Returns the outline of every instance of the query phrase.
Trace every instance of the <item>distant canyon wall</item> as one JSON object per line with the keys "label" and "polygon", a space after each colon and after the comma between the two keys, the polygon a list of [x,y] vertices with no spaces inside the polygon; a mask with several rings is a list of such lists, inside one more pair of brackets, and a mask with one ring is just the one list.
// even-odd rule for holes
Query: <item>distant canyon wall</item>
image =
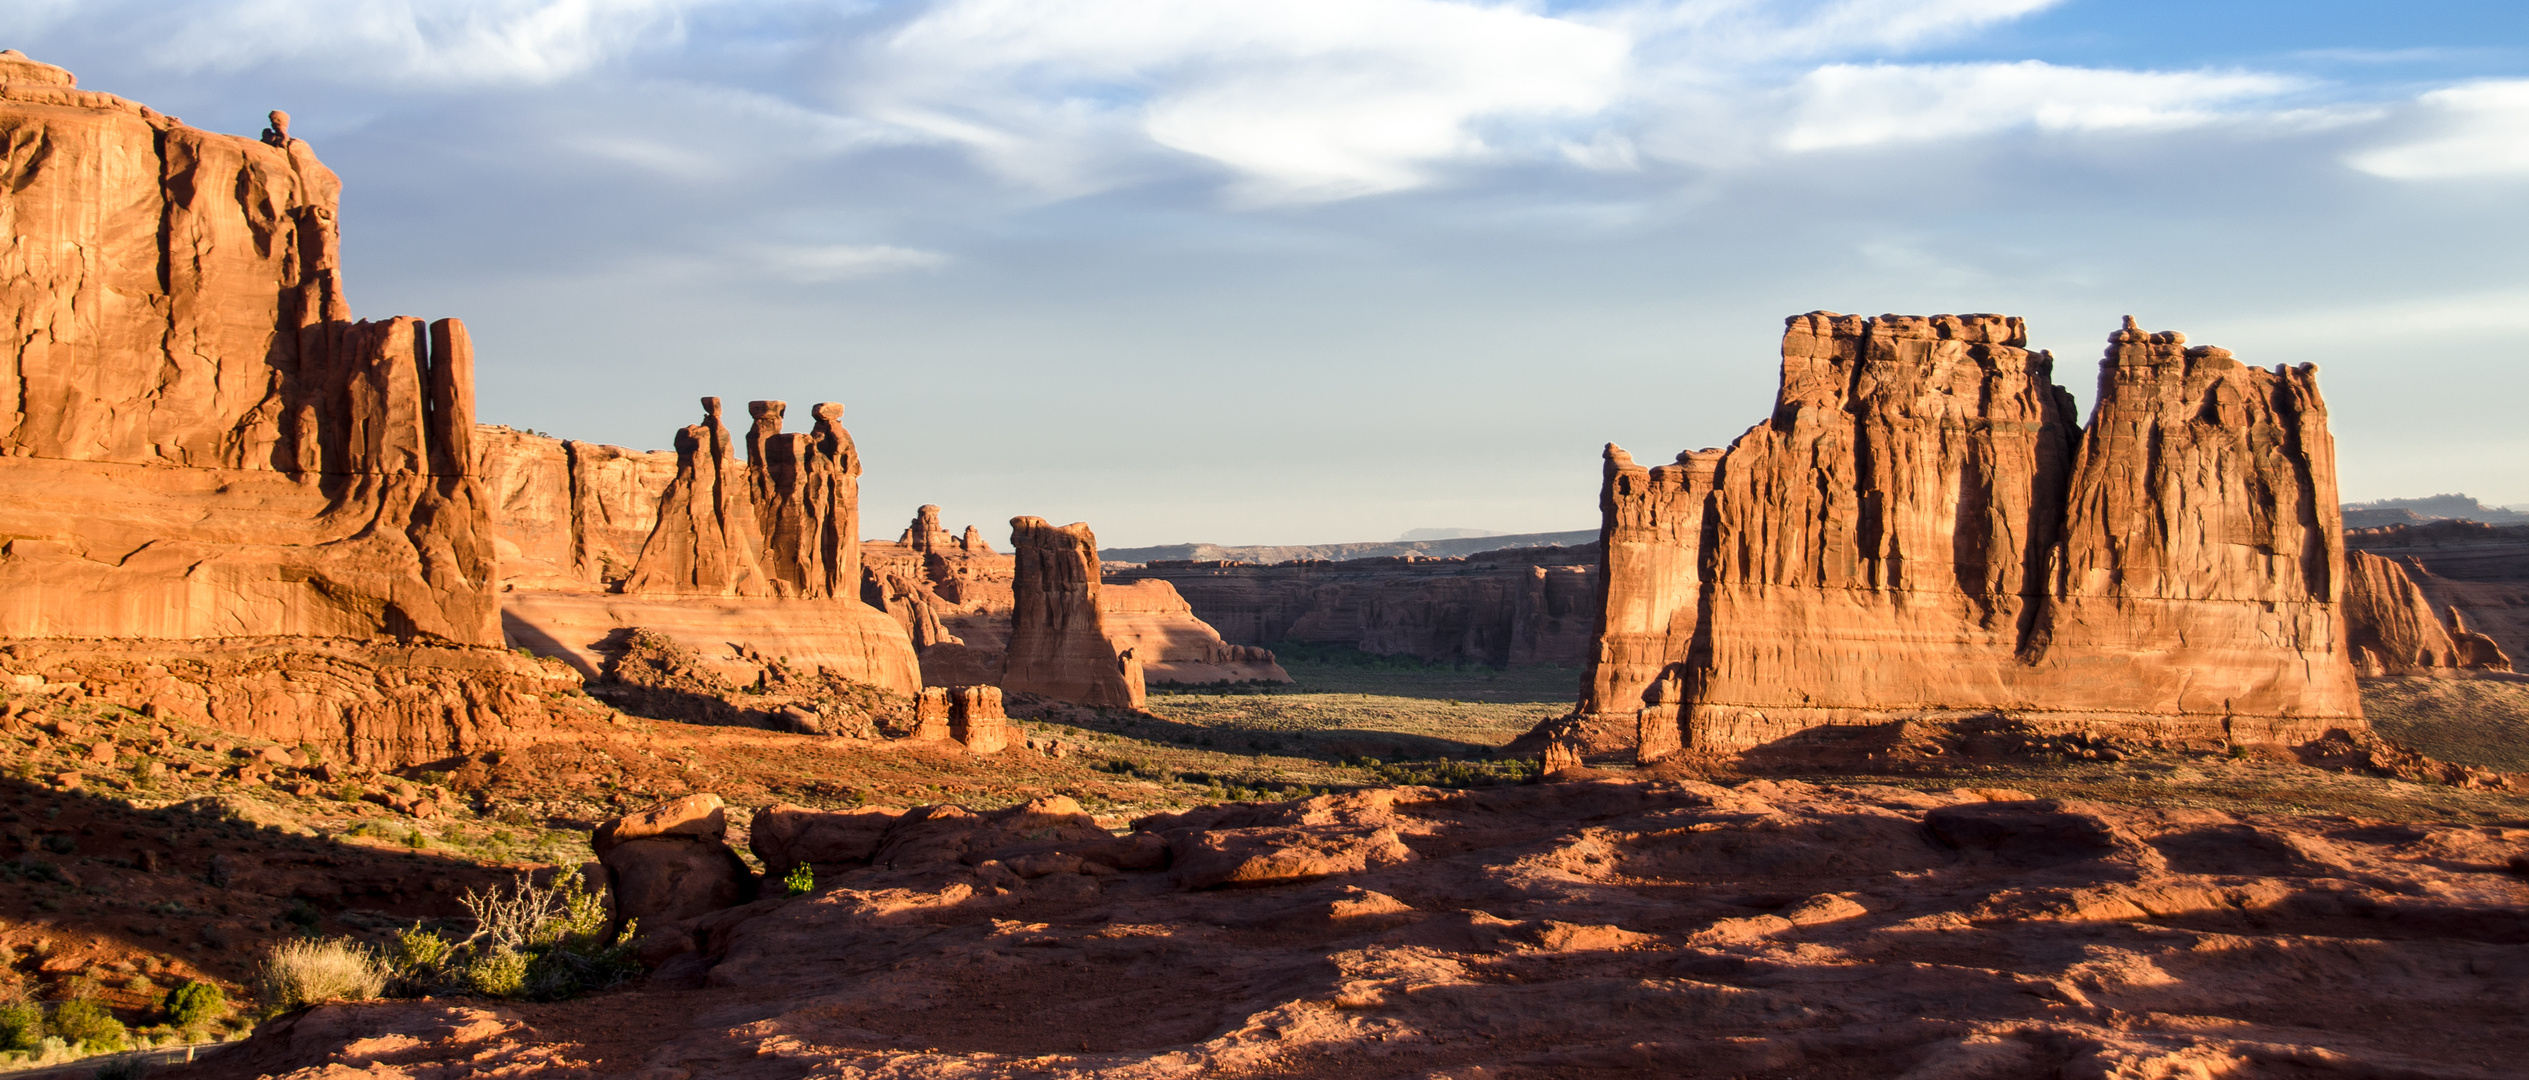
{"label": "distant canyon wall", "polygon": [[1999,711],[2045,722],[2129,726],[2176,738],[2297,742],[2363,723],[2342,610],[2344,556],[2332,442],[2313,367],[2256,369],[2217,349],[2128,325],[2111,336],[2088,426],[2053,378],[2051,355],[2028,350],[2022,320],[1998,316],[1854,317],[1821,312],[1787,319],[1775,412],[1727,448],[1689,452],[1647,469],[1610,445],[1602,493],[1603,607],[1580,717],[1559,736],[1583,750],[1628,749],[1647,760],[1683,749],[1743,750],[1819,724],[1868,722],[1918,713]]}
{"label": "distant canyon wall", "polygon": [[[2503,654],[2504,668],[2529,659],[2529,525],[2494,525],[2470,521],[2446,520],[2347,531],[2346,547],[2391,565],[2409,581],[2428,607],[2416,620],[2428,618],[2449,632],[2481,635]],[[2414,647],[2429,652],[2434,644],[2428,633],[2419,634]]]}
{"label": "distant canyon wall", "polygon": [[1591,654],[1597,582],[1596,547],[1590,546],[1499,549],[1457,558],[1388,557],[1339,561],[1293,561],[1264,566],[1232,561],[1165,561],[1110,570],[1110,583],[1166,582],[1228,642],[1255,647],[1288,641],[1347,646],[1378,655],[1403,655],[1446,664],[1583,666]]}

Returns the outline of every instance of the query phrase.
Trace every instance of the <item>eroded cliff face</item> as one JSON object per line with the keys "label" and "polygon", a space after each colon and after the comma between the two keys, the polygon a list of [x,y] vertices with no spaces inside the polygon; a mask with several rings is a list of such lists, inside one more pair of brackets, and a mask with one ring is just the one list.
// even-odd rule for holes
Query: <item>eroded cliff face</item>
{"label": "eroded cliff face", "polygon": [[1775,415],[1724,450],[1692,451],[1648,469],[1610,445],[1602,494],[1603,584],[1597,654],[1570,741],[1601,751],[1630,746],[1645,760],[1686,748],[1742,750],[1812,726],[1953,711],[1996,711],[2075,724],[2135,724],[2173,737],[2300,742],[2361,720],[2339,606],[2342,556],[2331,443],[2312,368],[2266,371],[2130,323],[2111,338],[2093,419],[2084,429],[2045,352],[2030,352],[2021,320],[1996,316],[1860,317],[1815,313],[1788,319]]}
{"label": "eroded cliff face", "polygon": [[10,326],[0,356],[0,514],[0,636],[183,638],[262,634],[498,643],[492,596],[495,554],[484,497],[468,472],[473,421],[471,343],[455,320],[354,322],[340,282],[336,217],[340,183],[278,115],[264,142],[204,132],[112,95],[78,90],[67,71],[0,53],[0,221],[11,240],[0,252],[0,315]]}
{"label": "eroded cliff face", "polygon": [[677,472],[677,455],[671,451],[642,451],[522,432],[502,426],[478,425],[475,434],[476,474],[491,500],[501,585],[504,589],[609,590],[621,587],[657,522],[658,503]]}
{"label": "eroded cliff face", "polygon": [[1128,650],[1140,661],[1146,683],[1187,685],[1292,681],[1268,649],[1230,643],[1202,619],[1167,580],[1149,579],[1125,582],[1103,581],[1097,599],[1104,629],[1119,654]]}
{"label": "eroded cliff face", "polygon": [[2417,524],[2350,530],[2346,535],[2347,547],[2398,561],[2412,582],[2437,612],[2447,613],[2454,631],[2463,625],[2468,633],[2481,635],[2511,663],[2529,657],[2529,525],[2491,525],[2472,521],[2445,520]]}
{"label": "eroded cliff face", "polygon": [[1005,689],[1100,707],[1140,709],[1146,700],[1141,661],[1130,647],[1119,648],[1109,637],[1100,606],[1101,581],[1094,533],[1083,522],[1057,527],[1040,518],[1022,516],[1011,521],[1016,558],[1015,599],[1005,668],[998,683]]}
{"label": "eroded cliff face", "polygon": [[2492,638],[2468,629],[2463,615],[2456,609],[2451,610],[2453,626],[2445,626],[2435,612],[2435,607],[2409,575],[2407,564],[2355,549],[2346,554],[2344,613],[2358,673],[2367,676],[2394,676],[2476,671],[2511,671],[2512,661]]}
{"label": "eroded cliff face", "polygon": [[1185,598],[1195,616],[1215,627],[1225,641],[1250,647],[1286,641],[1346,645],[1379,655],[1408,655],[1435,662],[1582,667],[1592,654],[1597,572],[1595,547],[1506,549],[1453,558],[1387,557],[1334,561],[1312,560],[1263,565],[1223,560],[1158,562],[1109,570],[1108,581],[1167,581]]}

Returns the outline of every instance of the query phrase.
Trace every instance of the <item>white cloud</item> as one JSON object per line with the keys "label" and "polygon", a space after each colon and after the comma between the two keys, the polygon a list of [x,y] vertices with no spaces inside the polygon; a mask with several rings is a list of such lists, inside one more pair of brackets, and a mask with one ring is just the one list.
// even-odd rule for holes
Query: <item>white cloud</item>
{"label": "white cloud", "polygon": [[2035,61],[2012,63],[1921,65],[1829,65],[1811,72],[1791,90],[1797,102],[1779,145],[1799,151],[1971,136],[2021,127],[2052,131],[2160,130],[2201,125],[2226,118],[2227,106],[2292,90],[2294,80],[2255,73],[2127,71],[2062,67]]}
{"label": "white cloud", "polygon": [[1240,194],[1249,201],[1310,201],[1398,190],[1429,182],[1432,165],[1491,153],[1477,128],[1491,119],[1587,116],[1613,104],[1622,90],[1630,41],[1619,32],[1509,6],[1411,0],[1095,0],[1058,6],[1014,0],[951,0],[901,29],[884,47],[885,76],[857,94],[876,115],[971,145],[1008,172],[1046,185],[1099,185],[1102,163],[1078,150],[1156,146],[1213,161],[1241,177]]}
{"label": "white cloud", "polygon": [[2417,100],[2437,130],[2427,138],[2357,154],[2348,161],[2356,169],[2388,178],[2414,180],[2480,177],[2529,177],[2529,79],[2483,82],[2428,92]]}
{"label": "white cloud", "polygon": [[548,82],[583,72],[652,34],[673,33],[681,10],[707,0],[226,0],[189,5],[182,15],[135,11],[128,14],[169,29],[148,52],[157,63],[176,70],[237,70],[280,60],[336,71],[352,80],[442,84]]}
{"label": "white cloud", "polygon": [[759,268],[795,282],[810,283],[855,279],[902,271],[932,269],[947,265],[949,257],[940,253],[883,245],[758,245],[735,251],[734,256],[741,264]]}

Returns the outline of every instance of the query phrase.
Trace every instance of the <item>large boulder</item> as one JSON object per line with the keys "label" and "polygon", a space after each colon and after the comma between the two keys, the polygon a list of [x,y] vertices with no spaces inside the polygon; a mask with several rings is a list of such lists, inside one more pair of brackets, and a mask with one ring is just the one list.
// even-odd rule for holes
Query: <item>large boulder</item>
{"label": "large boulder", "polygon": [[756,885],[744,862],[725,844],[726,814],[717,795],[705,794],[681,798],[603,823],[592,834],[591,840],[613,889],[618,924],[635,921],[654,928],[753,900]]}
{"label": "large boulder", "polygon": [[839,811],[821,811],[782,803],[756,812],[750,831],[749,846],[764,865],[767,877],[777,879],[803,863],[821,870],[866,865],[879,848],[887,832],[905,813],[894,807],[865,807]]}

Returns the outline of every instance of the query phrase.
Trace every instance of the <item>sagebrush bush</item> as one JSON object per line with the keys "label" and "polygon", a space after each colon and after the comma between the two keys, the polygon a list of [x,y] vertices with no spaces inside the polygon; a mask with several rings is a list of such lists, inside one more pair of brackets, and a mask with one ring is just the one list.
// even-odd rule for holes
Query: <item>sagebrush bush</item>
{"label": "sagebrush bush", "polygon": [[128,1045],[127,1029],[102,1005],[90,999],[75,999],[58,1005],[47,1025],[52,1034],[84,1052],[92,1054],[124,1050]]}
{"label": "sagebrush bush", "polygon": [[346,938],[316,940],[295,938],[272,947],[257,974],[257,998],[267,1012],[279,1013],[326,1001],[372,999],[380,996],[390,975],[381,959],[366,946]]}
{"label": "sagebrush bush", "polygon": [[30,1002],[19,1001],[0,1007],[0,1050],[17,1051],[32,1051],[38,1048],[44,1035],[44,1016],[40,1007]]}
{"label": "sagebrush bush", "polygon": [[477,992],[496,997],[518,996],[526,987],[530,966],[530,958],[505,946],[496,945],[475,955],[466,968],[467,983]]}

